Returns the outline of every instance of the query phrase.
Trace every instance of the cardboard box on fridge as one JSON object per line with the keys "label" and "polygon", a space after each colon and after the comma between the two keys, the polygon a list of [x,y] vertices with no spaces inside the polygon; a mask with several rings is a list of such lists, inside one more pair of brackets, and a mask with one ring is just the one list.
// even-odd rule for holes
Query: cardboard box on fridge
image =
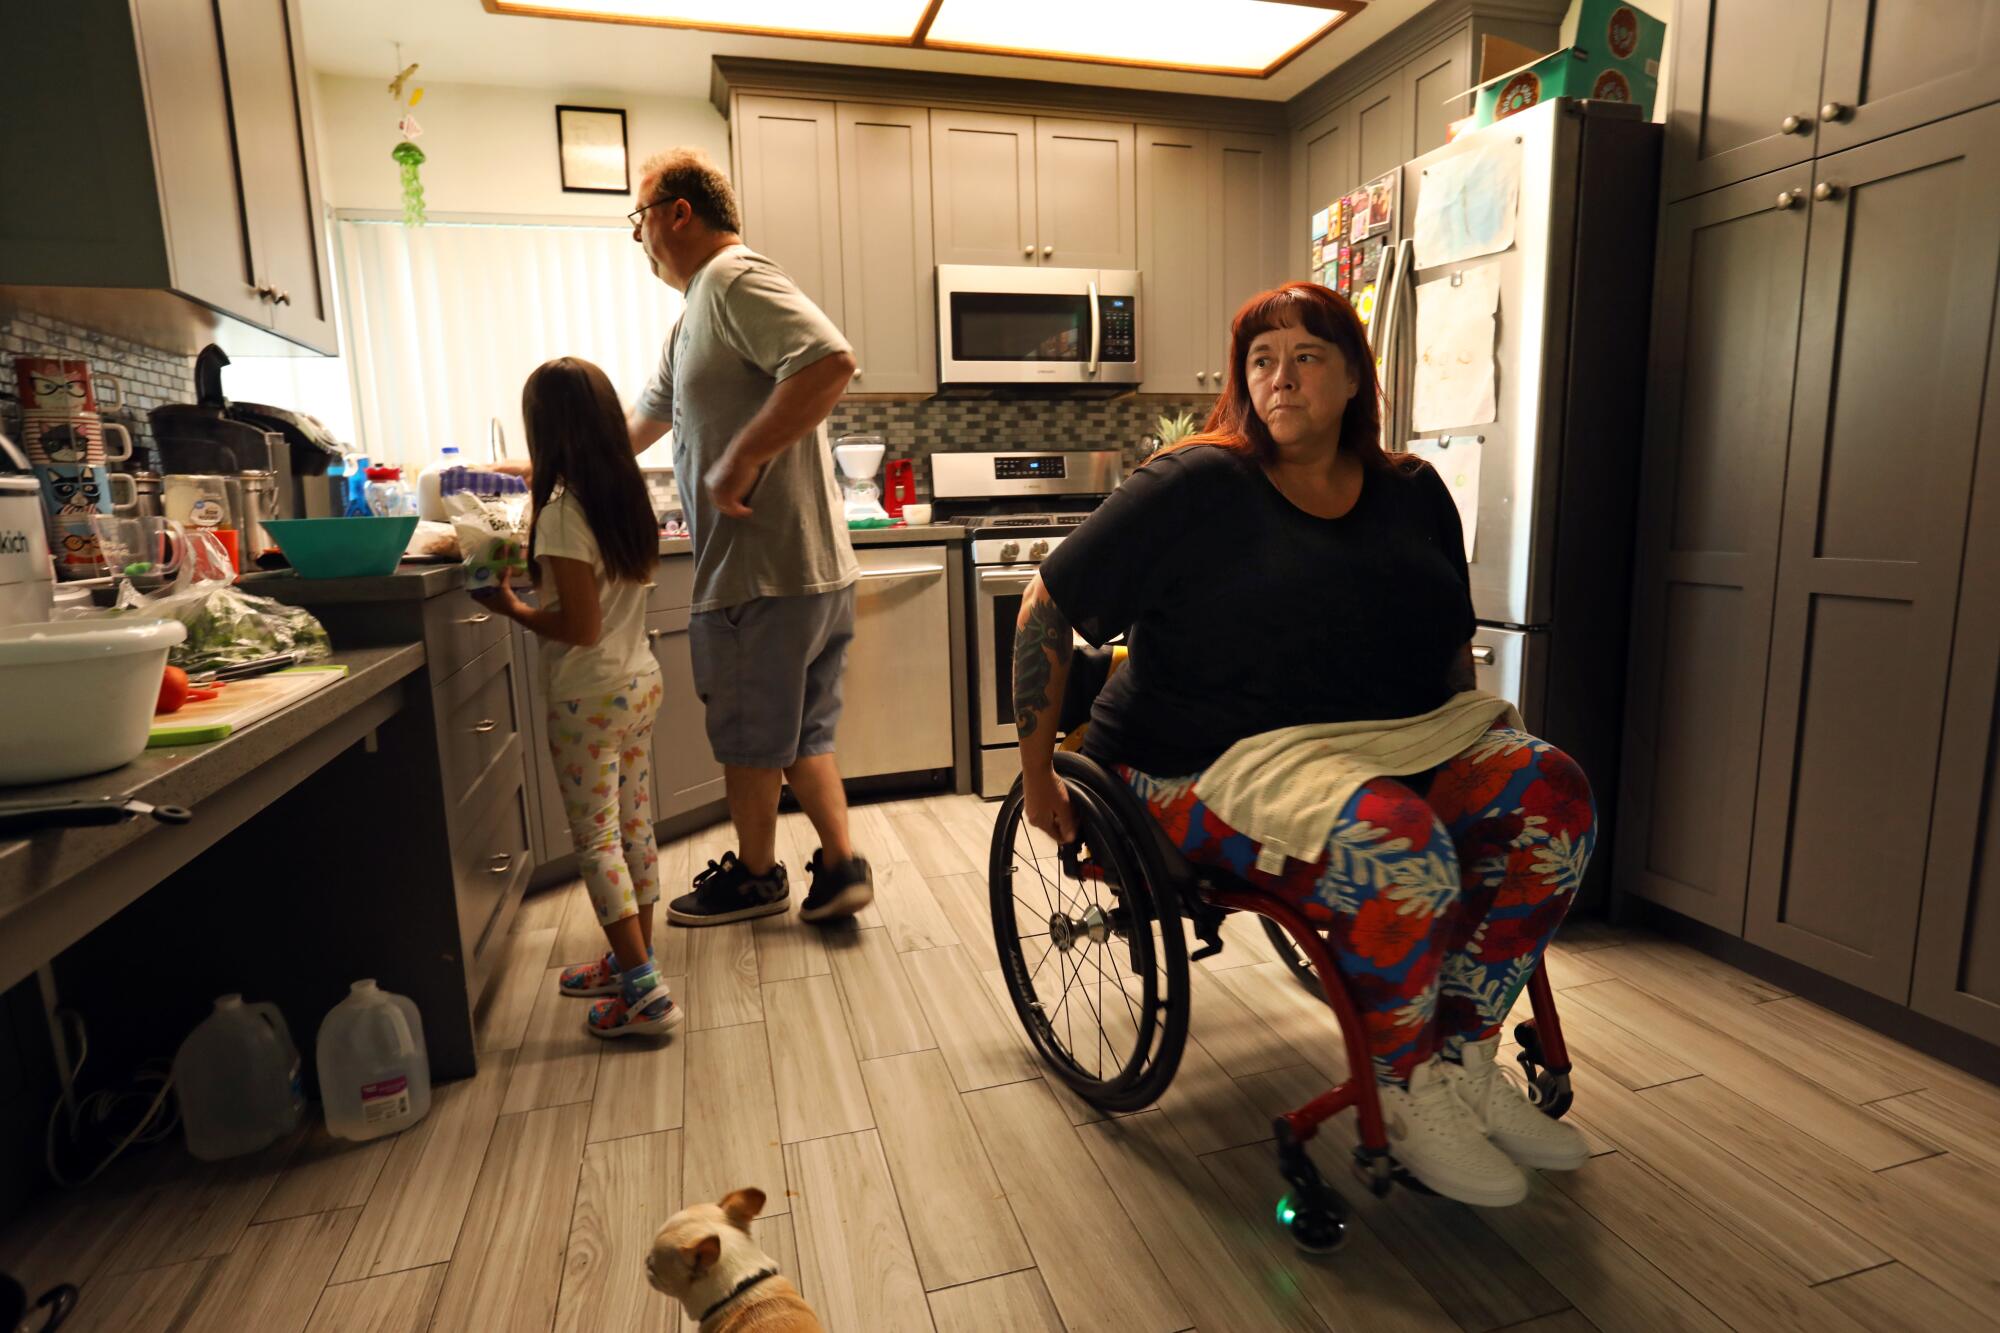
{"label": "cardboard box on fridge", "polygon": [[1561,27],[1562,48],[1542,55],[1523,45],[1490,35],[1482,39],[1481,64],[1473,116],[1452,126],[1453,136],[1465,127],[1478,128],[1555,97],[1631,102],[1650,118],[1657,93],[1660,58],[1664,48],[1665,24],[1637,6],[1617,0],[1574,0]]}

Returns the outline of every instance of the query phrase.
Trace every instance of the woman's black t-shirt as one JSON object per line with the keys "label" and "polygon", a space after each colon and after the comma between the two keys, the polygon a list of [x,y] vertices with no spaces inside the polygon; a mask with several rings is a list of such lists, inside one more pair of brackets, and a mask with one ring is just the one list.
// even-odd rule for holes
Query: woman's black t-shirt
{"label": "woman's black t-shirt", "polygon": [[1251,456],[1220,446],[1198,445],[1164,454],[1137,471],[1039,567],[1044,584],[1066,618],[1094,645],[1127,633],[1130,658],[1097,698],[1083,749],[1093,757],[1159,776],[1186,775],[1205,768],[1241,738],[1292,725],[1401,718],[1431,711],[1452,696],[1448,677],[1475,628],[1460,518],[1443,480],[1427,465],[1402,461],[1368,471],[1355,506],[1337,520],[1313,517],[1283,497]]}

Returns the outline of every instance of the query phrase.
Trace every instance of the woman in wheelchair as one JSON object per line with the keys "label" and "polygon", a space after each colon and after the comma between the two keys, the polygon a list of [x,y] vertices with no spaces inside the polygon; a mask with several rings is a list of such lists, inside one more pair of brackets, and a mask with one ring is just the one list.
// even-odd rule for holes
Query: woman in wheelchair
{"label": "woman in wheelchair", "polygon": [[[1125,635],[1130,656],[1094,700],[1082,753],[1125,783],[1179,854],[1207,879],[1286,900],[1324,939],[1326,948],[1360,1019],[1371,1064],[1389,1155],[1424,1187],[1470,1204],[1500,1207],[1525,1197],[1523,1166],[1573,1170],[1588,1156],[1581,1133],[1535,1105],[1497,1066],[1501,1025],[1563,919],[1592,852],[1594,809],[1588,781],[1567,755],[1527,733],[1510,705],[1474,690],[1471,599],[1460,517],[1442,479],[1423,462],[1383,452],[1375,366],[1355,311],[1327,287],[1295,282],[1249,300],[1232,321],[1230,375],[1202,434],[1142,466],[1041,565],[1018,618],[1014,672],[1025,822],[1065,845],[1117,803],[1071,791],[1055,770],[1056,730],[1077,634],[1095,646]],[[1331,1109],[1303,1116],[1300,1139]],[[1070,933],[1052,913],[1050,935]]]}

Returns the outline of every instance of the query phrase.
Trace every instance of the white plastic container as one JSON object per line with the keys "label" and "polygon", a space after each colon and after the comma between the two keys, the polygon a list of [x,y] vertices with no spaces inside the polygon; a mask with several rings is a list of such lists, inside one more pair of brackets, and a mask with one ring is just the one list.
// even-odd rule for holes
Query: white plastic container
{"label": "white plastic container", "polygon": [[212,1161],[254,1152],[296,1129],[305,1105],[299,1080],[300,1058],[280,1011],[271,1003],[246,1004],[239,994],[219,996],[212,1013],[185,1038],[174,1059],[173,1076],[189,1150],[197,1158]]}
{"label": "white plastic container", "polygon": [[361,1141],[399,1132],[422,1119],[431,1103],[430,1072],[420,1013],[409,998],[379,989],[373,978],[353,982],[350,993],[321,1023],[317,1039],[317,1069],[328,1131],[336,1137]]}
{"label": "white plastic container", "polygon": [[120,620],[114,619],[23,624],[0,628],[0,746],[0,785],[52,782],[116,768],[136,758],[146,747],[170,647],[185,640],[186,629],[178,620]]}
{"label": "white plastic container", "polygon": [[421,519],[436,522],[450,521],[442,503],[441,478],[446,469],[465,465],[458,446],[445,444],[440,451],[438,459],[419,473],[417,484],[417,513]]}

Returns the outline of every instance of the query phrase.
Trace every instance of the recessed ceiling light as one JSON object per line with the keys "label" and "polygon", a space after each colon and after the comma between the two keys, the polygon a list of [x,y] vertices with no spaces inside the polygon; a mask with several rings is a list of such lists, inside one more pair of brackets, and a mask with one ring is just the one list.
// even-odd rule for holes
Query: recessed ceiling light
{"label": "recessed ceiling light", "polygon": [[1102,62],[1257,75],[1268,74],[1344,19],[1360,3],[1281,3],[1276,0],[1180,0],[1175,4],[1152,0],[943,0],[924,41],[927,46]]}
{"label": "recessed ceiling light", "polygon": [[808,38],[827,38],[908,44],[919,28],[928,5],[927,0],[484,0],[486,9],[496,13],[684,27]]}

